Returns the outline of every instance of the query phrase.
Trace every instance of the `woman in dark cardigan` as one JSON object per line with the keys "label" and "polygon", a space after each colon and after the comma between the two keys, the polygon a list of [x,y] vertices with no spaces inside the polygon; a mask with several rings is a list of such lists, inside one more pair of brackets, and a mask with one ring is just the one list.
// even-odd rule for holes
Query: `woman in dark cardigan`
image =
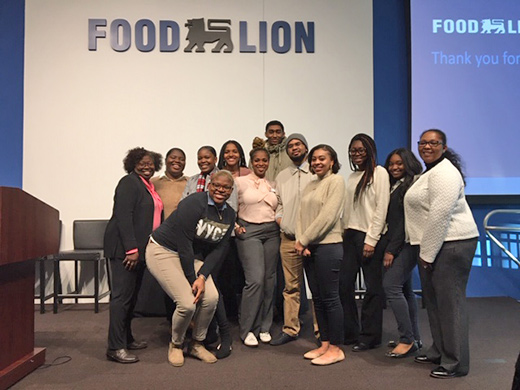
{"label": "woman in dark cardigan", "polygon": [[420,347],[420,337],[417,322],[417,304],[412,288],[412,272],[416,265],[417,251],[405,242],[404,215],[403,197],[413,183],[415,176],[421,173],[422,168],[420,163],[411,151],[405,148],[400,148],[391,152],[386,159],[385,166],[390,176],[390,201],[387,216],[387,231],[382,237],[380,241],[385,252],[383,260],[384,268],[383,285],[387,299],[394,314],[398,326],[399,338],[398,343],[392,344],[393,350],[387,352],[386,356],[392,358],[403,358],[412,354]]}
{"label": "woman in dark cardigan", "polygon": [[139,361],[138,357],[127,351],[146,348],[146,341],[139,342],[134,339],[131,330],[131,322],[135,305],[146,265],[144,255],[149,236],[161,223],[163,207],[161,200],[150,181],[155,172],[160,170],[162,165],[162,155],[140,148],[134,148],[128,152],[124,160],[124,169],[128,174],[119,181],[115,191],[113,213],[105,231],[104,244],[105,256],[110,259],[112,275],[112,286],[110,305],[110,319],[107,355],[109,359],[121,363],[133,363]]}

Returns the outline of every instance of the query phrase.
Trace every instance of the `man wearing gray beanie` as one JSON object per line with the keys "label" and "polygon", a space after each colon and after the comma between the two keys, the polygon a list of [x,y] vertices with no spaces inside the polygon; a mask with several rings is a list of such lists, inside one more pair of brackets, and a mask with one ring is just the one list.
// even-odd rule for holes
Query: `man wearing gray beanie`
{"label": "man wearing gray beanie", "polygon": [[[303,257],[296,254],[295,247],[295,233],[301,195],[305,187],[315,176],[309,171],[309,165],[306,159],[308,151],[308,143],[304,136],[298,133],[293,133],[287,138],[286,151],[292,163],[278,174],[276,178],[276,187],[278,194],[278,207],[276,213],[276,220],[280,227],[281,235],[280,253],[285,282],[283,294],[284,300],[284,325],[281,334],[273,339],[269,344],[273,345],[282,345],[297,339],[300,331],[299,313],[302,287],[304,289],[303,272]],[[315,323],[315,330],[318,328]]]}
{"label": "man wearing gray beanie", "polygon": [[[305,159],[307,155],[308,148],[308,144],[306,139],[302,134],[298,133],[293,133],[288,136],[287,140],[286,149],[288,154],[289,154],[288,150],[289,144],[292,140],[296,139],[300,141],[305,147],[305,155],[302,157],[298,156],[296,161],[292,160],[294,159],[289,155],[294,164],[300,163],[300,166],[303,161],[300,159]],[[294,147],[294,142],[293,145]]]}

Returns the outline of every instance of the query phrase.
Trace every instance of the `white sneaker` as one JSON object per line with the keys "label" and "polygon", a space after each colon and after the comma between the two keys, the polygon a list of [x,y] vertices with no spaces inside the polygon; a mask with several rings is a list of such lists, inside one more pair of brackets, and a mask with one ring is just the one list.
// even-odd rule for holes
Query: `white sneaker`
{"label": "white sneaker", "polygon": [[260,332],[259,336],[261,341],[264,343],[268,343],[270,342],[272,338],[269,332]]}
{"label": "white sneaker", "polygon": [[249,332],[244,340],[244,345],[248,346],[249,347],[257,347],[259,343],[255,335],[251,332]]}

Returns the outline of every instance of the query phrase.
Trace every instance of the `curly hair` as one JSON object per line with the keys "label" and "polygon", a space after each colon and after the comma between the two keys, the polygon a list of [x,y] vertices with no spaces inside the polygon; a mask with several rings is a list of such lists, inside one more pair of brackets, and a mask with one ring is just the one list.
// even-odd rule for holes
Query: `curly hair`
{"label": "curly hair", "polygon": [[123,161],[124,166],[124,170],[128,173],[133,172],[137,164],[146,156],[150,156],[154,162],[154,168],[157,173],[162,167],[162,155],[153,151],[149,151],[141,147],[137,147],[128,151]]}
{"label": "curly hair", "polygon": [[[313,147],[309,153],[307,159],[310,166],[312,161],[312,157],[315,151],[320,149],[324,150],[329,153],[330,157],[334,161],[333,165],[331,169],[334,174],[337,174],[341,168],[336,151],[330,146],[326,144],[320,144],[314,147]],[[310,168],[311,173],[315,173],[312,167],[312,165]]]}
{"label": "curly hair", "polygon": [[[355,203],[361,195],[372,181],[377,163],[377,150],[376,145],[373,139],[368,135],[363,133],[359,133],[354,136],[351,140],[348,149],[350,151],[352,144],[356,141],[360,141],[366,150],[366,162],[363,175],[361,179],[357,185],[355,190],[354,201]],[[349,162],[350,166],[353,171],[357,171],[361,170],[352,162],[352,157],[349,152]]]}

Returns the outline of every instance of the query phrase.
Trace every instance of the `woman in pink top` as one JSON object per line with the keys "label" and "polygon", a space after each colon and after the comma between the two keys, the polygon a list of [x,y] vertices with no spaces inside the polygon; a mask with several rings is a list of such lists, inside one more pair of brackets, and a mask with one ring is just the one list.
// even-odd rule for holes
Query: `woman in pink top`
{"label": "woman in pink top", "polygon": [[269,182],[265,177],[269,164],[269,155],[265,149],[254,149],[250,154],[253,173],[236,179],[236,183],[238,191],[238,221],[236,229],[238,255],[245,273],[245,286],[242,293],[240,324],[240,336],[246,346],[253,347],[258,346],[258,336],[262,342],[267,343],[271,342],[270,328],[272,324],[273,312],[273,300],[275,281],[276,263],[278,256],[280,242],[279,229],[275,221],[275,213],[278,203],[274,183]]}

